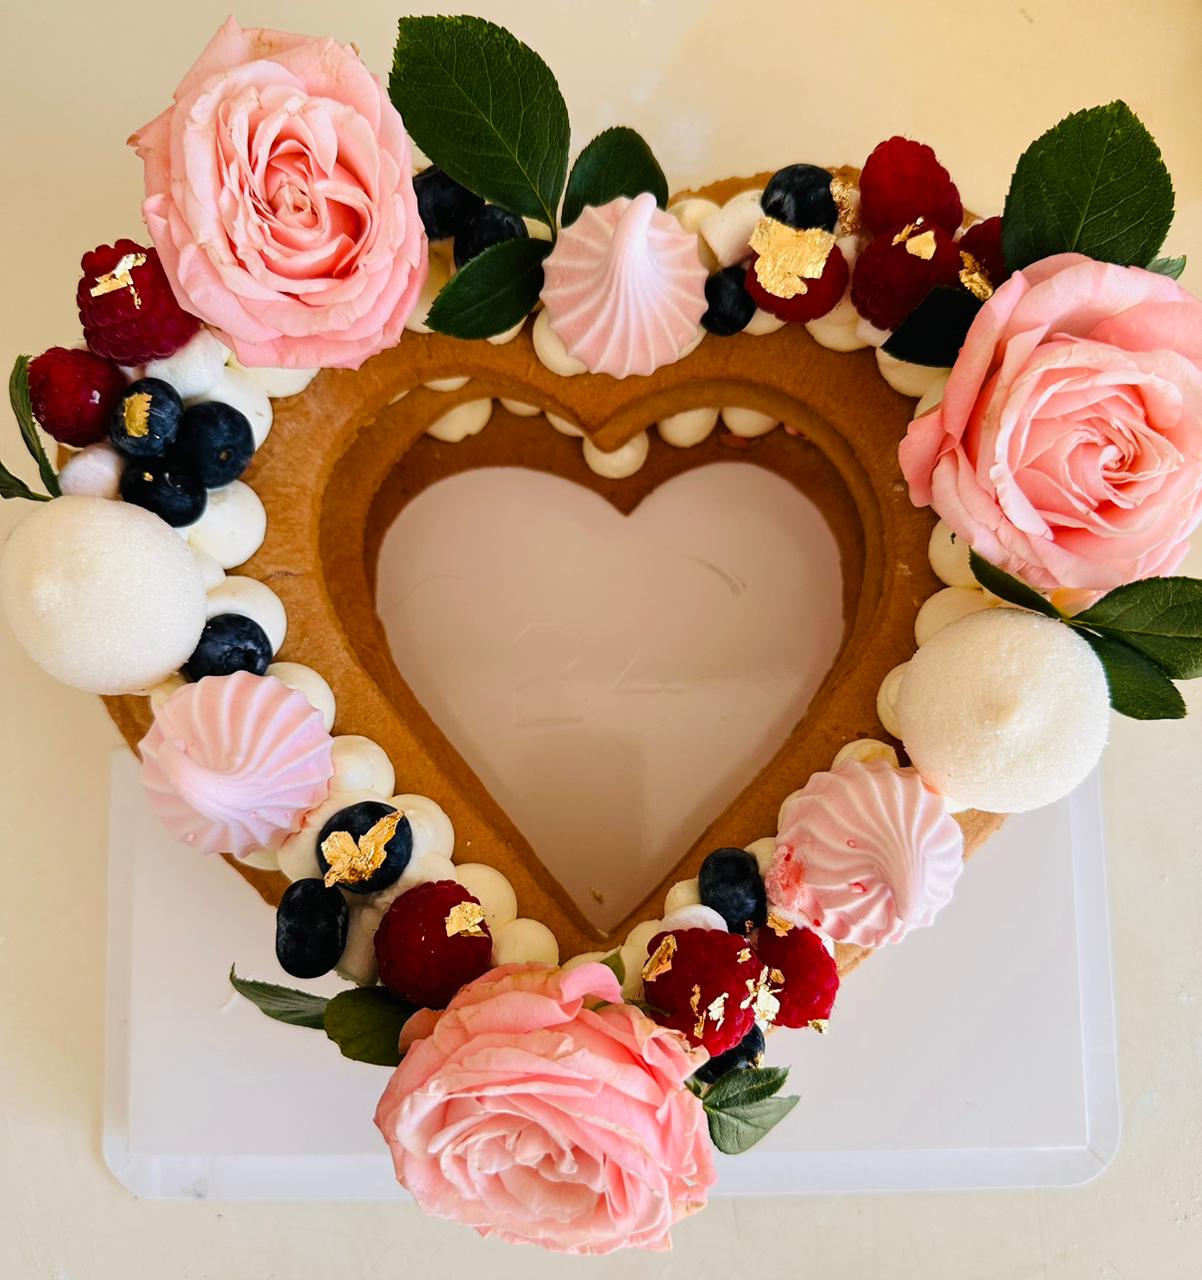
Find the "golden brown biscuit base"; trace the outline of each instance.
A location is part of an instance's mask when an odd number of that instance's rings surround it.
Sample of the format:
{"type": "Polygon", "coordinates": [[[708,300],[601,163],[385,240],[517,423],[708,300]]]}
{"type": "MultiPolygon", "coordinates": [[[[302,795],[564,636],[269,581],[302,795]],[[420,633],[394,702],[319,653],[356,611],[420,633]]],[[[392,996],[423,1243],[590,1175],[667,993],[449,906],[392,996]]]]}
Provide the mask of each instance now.
{"type": "MultiPolygon", "coordinates": [[[[914,653],[914,618],[922,602],[941,586],[929,569],[926,551],[934,516],[911,506],[895,454],[912,412],[912,402],[892,391],[879,375],[871,350],[840,354],[822,348],[795,324],[764,336],[707,337],[690,356],[645,378],[554,375],[536,358],[528,326],[514,341],[500,345],[409,333],[358,371],[324,371],[302,395],[276,403],[272,434],[247,477],[268,510],[265,545],[241,571],[270,585],[285,603],[290,627],[280,658],[308,664],[327,678],[338,700],[336,732],[361,734],[378,741],[395,765],[399,791],[427,795],[446,809],[456,828],[456,859],[493,864],[513,883],[522,915],[539,919],[555,932],[563,956],[618,946],[634,923],[657,915],[671,883],[695,875],[707,851],[774,833],[779,803],[853,738],[885,736],[875,711],[876,692],[888,670],[914,653]],[[771,468],[807,494],[821,509],[839,545],[843,568],[845,637],[842,649],[805,715],[778,752],[629,916],[605,935],[580,912],[411,693],[394,663],[374,605],[375,565],[382,536],[407,501],[445,475],[481,466],[516,465],[557,474],[587,486],[627,513],[665,479],[696,466],[734,458],[771,468]],[[633,477],[607,481],[587,469],[578,444],[537,419],[517,418],[498,407],[482,435],[450,446],[424,434],[431,422],[459,403],[486,397],[515,398],[576,421],[601,448],[614,449],[659,419],[697,407],[739,406],[770,414],[795,429],[736,444],[717,434],[691,449],[677,450],[653,437],[647,464],[633,477]],[[456,393],[430,391],[422,383],[466,374],[470,383],[456,393]]],[[[106,698],[113,719],[134,748],[151,722],[146,698],[106,698]]],[[[970,812],[959,816],[968,855],[1001,823],[998,816],[970,812]]],[[[272,906],[288,883],[282,873],[258,871],[228,859],[272,906]]],[[[718,182],[693,194],[722,202],[770,176],[718,182]]],[[[839,966],[845,973],[863,958],[862,948],[839,947],[839,966]]]]}

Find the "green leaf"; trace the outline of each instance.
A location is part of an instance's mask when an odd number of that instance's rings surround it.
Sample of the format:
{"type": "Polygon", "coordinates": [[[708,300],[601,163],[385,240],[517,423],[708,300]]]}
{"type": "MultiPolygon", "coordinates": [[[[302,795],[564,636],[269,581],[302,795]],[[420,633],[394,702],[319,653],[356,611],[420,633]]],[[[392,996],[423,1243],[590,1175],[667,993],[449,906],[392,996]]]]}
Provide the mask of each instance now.
{"type": "Polygon", "coordinates": [[[1172,223],[1175,193],[1155,140],[1126,104],[1119,101],[1070,115],[1030,145],[1019,159],[1005,203],[1002,224],[1003,249],[1007,266],[1014,271],[1053,254],[1073,251],[1106,262],[1144,267],[1154,259],[1172,223]]]}
{"type": "Polygon", "coordinates": [[[1142,654],[1121,641],[1109,636],[1074,628],[1093,648],[1104,668],[1113,709],[1123,715],[1139,720],[1180,719],[1186,715],[1185,704],[1178,690],[1160,668],[1142,654]]]}
{"type": "Polygon", "coordinates": [[[1055,619],[1062,618],[1059,610],[1037,591],[993,565],[975,552],[970,551],[970,567],[980,585],[1004,601],[1055,619]]]}
{"type": "Polygon", "coordinates": [[[783,1088],[789,1073],[787,1068],[778,1067],[736,1068],[732,1069],[711,1085],[705,1096],[707,1109],[721,1110],[731,1106],[747,1105],[774,1096],[783,1088]]]}
{"type": "Polygon", "coordinates": [[[235,967],[231,966],[229,981],[238,992],[257,1006],[266,1016],[288,1024],[321,1029],[327,1004],[327,998],[298,990],[269,983],[241,978],[236,974],[235,967]]]}
{"type": "Polygon", "coordinates": [[[564,198],[561,220],[564,227],[575,221],[585,206],[601,206],[620,196],[633,197],[644,192],[653,194],[660,208],[666,208],[669,192],[666,177],[645,140],[632,128],[617,126],[604,131],[591,140],[581,152],[572,168],[564,198]]]}
{"type": "Polygon", "coordinates": [[[746,1151],[757,1143],[794,1109],[799,1101],[797,1096],[767,1098],[760,1101],[716,1111],[707,1109],[710,1136],[716,1148],[725,1154],[735,1155],[746,1151]]]}
{"type": "Polygon", "coordinates": [[[1186,257],[1182,255],[1173,257],[1158,257],[1148,264],[1147,269],[1154,272],[1167,276],[1175,280],[1179,279],[1186,266],[1186,257]]]}
{"type": "Polygon", "coordinates": [[[396,1066],[400,1061],[399,1038],[403,1025],[416,1010],[381,986],[349,989],[331,998],[325,1010],[324,1025],[327,1034],[339,1047],[342,1054],[351,1059],[377,1065],[396,1066]]]}
{"type": "Polygon", "coordinates": [[[614,974],[619,984],[624,983],[626,975],[624,962],[620,950],[617,950],[599,962],[611,970],[614,974]]]}
{"type": "Polygon", "coordinates": [[[519,238],[498,243],[481,252],[456,273],[439,293],[430,309],[426,323],[437,332],[465,339],[480,339],[503,333],[524,319],[537,303],[543,280],[543,262],[552,247],[549,242],[532,238],[519,238]]]}
{"type": "Polygon", "coordinates": [[[503,28],[473,16],[431,16],[400,19],[389,93],[416,145],[455,180],[491,202],[553,226],[566,172],[570,140],[567,108],[553,74],[540,57],[503,28]]]}
{"type": "Polygon", "coordinates": [[[1173,679],[1190,679],[1202,676],[1202,580],[1180,577],[1142,579],[1115,589],[1088,609],[1074,616],[1073,621],[1113,636],[1141,652],[1173,679]]]}
{"type": "Polygon", "coordinates": [[[28,485],[0,464],[0,499],[8,499],[17,498],[38,501],[49,501],[50,497],[30,489],[28,485]]]}
{"type": "MultiPolygon", "coordinates": [[[[29,357],[22,355],[17,357],[10,375],[9,386],[10,403],[17,420],[26,448],[37,463],[43,485],[50,497],[61,497],[61,490],[57,476],[46,455],[32,410],[29,386],[29,357]]],[[[5,494],[5,496],[27,496],[22,494],[5,494]]]]}
{"type": "Polygon", "coordinates": [[[970,327],[984,303],[960,286],[940,286],[931,290],[923,300],[898,326],[883,345],[884,352],[901,360],[929,366],[948,367],[954,363],[970,327]]]}

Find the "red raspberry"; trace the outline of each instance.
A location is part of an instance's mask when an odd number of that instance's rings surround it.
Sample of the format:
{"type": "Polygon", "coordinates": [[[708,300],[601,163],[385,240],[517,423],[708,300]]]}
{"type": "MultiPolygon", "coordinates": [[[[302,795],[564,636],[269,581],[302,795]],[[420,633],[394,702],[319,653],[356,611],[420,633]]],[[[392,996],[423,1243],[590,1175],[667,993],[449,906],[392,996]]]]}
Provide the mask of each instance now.
{"type": "Polygon", "coordinates": [[[171,356],[199,331],[200,320],[184,311],[176,300],[155,248],[145,248],[128,239],[120,239],[113,245],[103,245],[84,255],[81,261],[82,277],[77,288],[77,305],[87,344],[95,353],[128,367],[171,356]]]}
{"type": "Polygon", "coordinates": [[[839,986],[837,967],[818,934],[807,928],[790,924],[773,915],[771,923],[759,929],[755,943],[756,956],[763,965],[768,967],[772,993],[780,1003],[773,1022],[779,1026],[802,1027],[816,1021],[824,1022],[829,1018],[839,986]]]}
{"type": "Polygon", "coordinates": [[[865,162],[860,177],[860,213],[862,221],[874,234],[922,218],[953,232],[959,228],[963,214],[962,204],[956,187],[930,147],[906,138],[895,136],[879,144],[865,162]]]}
{"type": "Polygon", "coordinates": [[[755,259],[748,268],[745,283],[746,289],[758,306],[782,320],[802,323],[826,315],[841,299],[846,289],[849,277],[849,270],[843,253],[835,245],[828,256],[821,277],[806,281],[806,291],[791,298],[779,298],[761,285],[755,273],[755,259]]]}
{"type": "Polygon", "coordinates": [[[110,416],[126,387],[125,378],[116,365],[87,351],[53,347],[34,359],[29,366],[29,388],[34,416],[47,433],[61,443],[78,448],[97,441],[106,435],[110,416]]]}
{"type": "Polygon", "coordinates": [[[394,993],[420,1007],[443,1009],[461,988],[491,968],[492,938],[477,900],[465,888],[452,880],[419,884],[396,899],[385,914],[375,934],[375,951],[381,982],[394,993]]]}
{"type": "Polygon", "coordinates": [[[1002,247],[1001,230],[1001,217],[995,216],[971,226],[960,238],[957,245],[961,251],[971,254],[984,269],[991,286],[995,289],[1008,278],[1009,273],[1006,269],[1002,247]]]}
{"type": "Polygon", "coordinates": [[[652,939],[644,972],[645,997],[656,1020],[683,1033],[693,1044],[705,1047],[713,1058],[740,1043],[752,1029],[765,971],[744,937],[719,930],[692,928],[659,933],[652,939]]]}
{"type": "Polygon", "coordinates": [[[897,327],[936,285],[956,282],[962,265],[957,244],[945,229],[921,221],[896,227],[876,237],[859,255],[852,278],[851,299],[859,314],[880,329],[891,330],[897,327]]]}

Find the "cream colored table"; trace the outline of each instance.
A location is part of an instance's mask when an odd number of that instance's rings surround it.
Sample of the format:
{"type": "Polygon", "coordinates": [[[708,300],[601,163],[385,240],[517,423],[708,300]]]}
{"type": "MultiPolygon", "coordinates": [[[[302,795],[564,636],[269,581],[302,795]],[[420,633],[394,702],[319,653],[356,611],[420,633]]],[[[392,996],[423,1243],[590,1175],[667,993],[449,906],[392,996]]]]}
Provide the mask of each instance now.
{"type": "MultiPolygon", "coordinates": [[[[1202,18],[1195,0],[1096,0],[1087,10],[1066,0],[984,5],[920,0],[847,6],[608,0],[605,5],[510,1],[472,7],[509,25],[537,46],[563,79],[579,141],[616,120],[644,130],[675,183],[800,160],[858,160],[888,131],[907,131],[933,142],[974,209],[998,208],[1011,162],[1028,140],[1068,110],[1123,95],[1162,142],[1180,197],[1172,250],[1202,252],[1202,18]]],[[[6,1280],[374,1278],[425,1275],[560,1276],[567,1268],[554,1258],[483,1243],[401,1205],[140,1203],[119,1187],[100,1162],[105,806],[110,727],[99,705],[41,677],[0,628],[0,788],[6,885],[0,900],[0,970],[4,995],[0,1058],[0,1275],[6,1280]]],[[[580,1264],[590,1275],[664,1276],[790,1273],[933,1280],[1109,1280],[1197,1276],[1202,1258],[1202,931],[1202,864],[1199,857],[1202,690],[1194,691],[1190,721],[1148,728],[1117,722],[1107,762],[1111,895],[1119,1016],[1124,1135],[1116,1161],[1097,1183],[1072,1191],[714,1202],[705,1215],[680,1229],[674,1255],[580,1264]]],[[[208,0],[179,9],[124,1],[8,4],[0,17],[0,115],[7,127],[0,266],[5,286],[1,350],[34,352],[73,337],[72,300],[79,254],[101,240],[137,232],[138,166],[121,141],[156,111],[228,6],[208,0]]],[[[375,70],[386,71],[396,9],[378,1],[263,3],[244,5],[242,22],[334,33],[358,44],[375,70]]],[[[0,534],[17,513],[0,511],[0,534]]]]}

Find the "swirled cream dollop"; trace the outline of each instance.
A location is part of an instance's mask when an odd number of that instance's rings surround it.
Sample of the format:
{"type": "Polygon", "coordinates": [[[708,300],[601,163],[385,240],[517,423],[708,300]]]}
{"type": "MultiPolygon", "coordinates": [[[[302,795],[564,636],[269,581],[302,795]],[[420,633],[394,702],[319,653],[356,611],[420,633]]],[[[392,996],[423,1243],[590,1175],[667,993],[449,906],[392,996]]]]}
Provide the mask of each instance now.
{"type": "Polygon", "coordinates": [[[544,265],[545,281],[541,294],[550,327],[570,355],[593,372],[616,376],[645,375],[681,357],[700,335],[700,320],[706,309],[705,288],[707,273],[698,255],[696,237],[686,232],[672,215],[658,209],[650,192],[633,198],[619,197],[600,207],[586,207],[576,221],[564,229],[544,265]]]}
{"type": "Polygon", "coordinates": [[[158,710],[151,728],[140,744],[142,782],[147,791],[152,809],[174,837],[202,852],[225,852],[240,856],[255,848],[274,849],[300,827],[305,814],[326,798],[333,773],[333,743],[320,714],[303,695],[272,676],[260,677],[244,671],[227,676],[210,676],[177,689],[158,710]]]}
{"type": "Polygon", "coordinates": [[[832,940],[870,947],[900,940],[910,929],[927,926],[950,899],[963,864],[963,834],[940,796],[928,789],[914,768],[897,768],[883,760],[847,760],[829,771],[817,773],[783,806],[774,859],[765,879],[770,904],[801,918],[832,940]]]}

